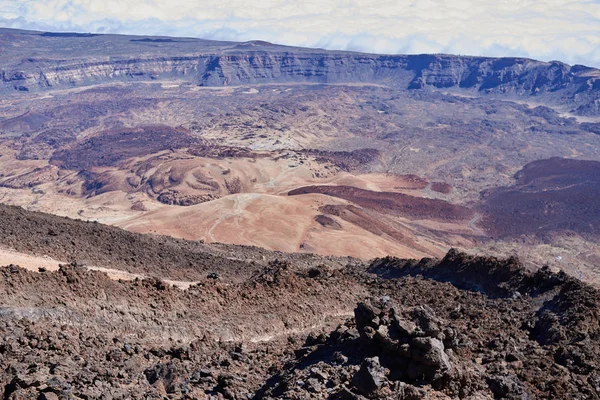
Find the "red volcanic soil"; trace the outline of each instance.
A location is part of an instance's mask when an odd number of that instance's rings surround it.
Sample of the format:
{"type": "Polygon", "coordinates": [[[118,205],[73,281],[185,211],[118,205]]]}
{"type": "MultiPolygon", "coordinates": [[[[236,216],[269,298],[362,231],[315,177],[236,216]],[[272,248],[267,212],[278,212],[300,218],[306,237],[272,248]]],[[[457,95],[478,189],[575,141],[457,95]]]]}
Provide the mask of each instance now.
{"type": "Polygon", "coordinates": [[[471,218],[473,213],[470,209],[441,200],[435,199],[420,198],[400,193],[390,192],[378,192],[361,189],[349,186],[307,186],[290,191],[288,195],[292,196],[313,193],[317,193],[339,198],[352,202],[365,208],[371,209],[382,213],[418,219],[459,220],[465,220],[471,218]]]}
{"type": "Polygon", "coordinates": [[[400,188],[407,189],[418,189],[416,190],[424,189],[428,186],[429,182],[428,182],[424,179],[416,175],[412,174],[408,174],[406,175],[402,175],[400,176],[406,180],[407,184],[400,188]]]}
{"type": "Polygon", "coordinates": [[[386,234],[402,243],[416,246],[414,242],[406,237],[403,233],[382,221],[381,219],[375,218],[369,215],[362,209],[352,205],[326,205],[319,208],[319,210],[324,213],[337,216],[348,222],[352,223],[366,230],[379,236],[386,234]]]}
{"type": "Polygon", "coordinates": [[[452,191],[452,186],[446,183],[442,182],[433,182],[431,185],[431,190],[440,193],[444,194],[448,194],[452,191]]]}
{"type": "Polygon", "coordinates": [[[56,152],[51,159],[52,162],[68,169],[81,170],[97,166],[112,166],[123,160],[133,157],[146,155],[165,150],[187,147],[200,141],[191,136],[188,131],[165,126],[145,126],[142,127],[105,131],[83,141],[75,144],[69,148],[56,152]]]}
{"type": "Polygon", "coordinates": [[[555,158],[539,160],[527,165],[516,175],[517,181],[513,187],[503,187],[482,193],[482,203],[481,208],[485,215],[481,224],[491,233],[498,236],[516,236],[524,234],[534,234],[540,236],[559,231],[572,231],[585,234],[600,234],[600,162],[555,158]]]}

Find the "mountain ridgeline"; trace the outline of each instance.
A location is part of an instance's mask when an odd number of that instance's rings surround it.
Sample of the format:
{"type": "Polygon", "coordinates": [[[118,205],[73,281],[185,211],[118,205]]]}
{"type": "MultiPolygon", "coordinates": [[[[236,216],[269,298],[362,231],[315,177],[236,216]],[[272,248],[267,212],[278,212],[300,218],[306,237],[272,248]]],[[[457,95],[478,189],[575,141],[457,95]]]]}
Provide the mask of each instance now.
{"type": "Polygon", "coordinates": [[[333,84],[377,84],[408,89],[422,89],[426,88],[463,91],[467,93],[512,97],[542,97],[545,102],[560,106],[578,115],[600,115],[600,70],[579,65],[570,66],[560,62],[544,62],[523,58],[499,58],[441,55],[381,55],[280,46],[258,41],[240,43],[211,41],[196,39],[146,38],[119,35],[57,34],[0,29],[0,47],[6,50],[0,65],[0,90],[28,91],[87,85],[113,81],[142,81],[178,78],[200,86],[213,86],[280,83],[333,84]],[[37,50],[34,54],[29,53],[33,47],[37,50]]]}

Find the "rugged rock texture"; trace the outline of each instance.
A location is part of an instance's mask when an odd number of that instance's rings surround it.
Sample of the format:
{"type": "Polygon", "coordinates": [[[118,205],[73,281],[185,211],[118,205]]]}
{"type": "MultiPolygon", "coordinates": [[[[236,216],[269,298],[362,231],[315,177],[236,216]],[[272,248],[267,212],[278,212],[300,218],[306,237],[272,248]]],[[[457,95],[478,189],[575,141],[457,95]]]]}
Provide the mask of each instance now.
{"type": "Polygon", "coordinates": [[[303,265],[307,268],[325,264],[337,269],[353,261],[348,258],[322,257],[309,254],[289,254],[278,252],[271,252],[253,247],[212,244],[208,245],[195,241],[188,241],[164,236],[136,234],[117,228],[93,222],[85,222],[41,213],[26,211],[18,207],[0,205],[0,219],[2,227],[0,231],[0,248],[9,248],[23,253],[45,255],[66,262],[76,262],[80,264],[115,268],[129,272],[168,279],[193,281],[203,278],[209,273],[218,273],[225,279],[238,280],[248,278],[267,263],[276,259],[283,261],[295,260],[296,264],[303,265]]]}
{"type": "Polygon", "coordinates": [[[598,115],[600,111],[600,80],[597,70],[582,66],[570,66],[557,62],[549,63],[520,58],[505,58],[463,57],[448,55],[376,55],[278,46],[263,42],[232,43],[187,39],[142,39],[130,36],[80,35],[63,36],[52,34],[2,29],[0,40],[8,49],[0,66],[0,81],[5,90],[26,91],[120,80],[146,80],[179,77],[201,86],[215,86],[266,83],[369,83],[391,85],[412,89],[426,88],[470,90],[488,94],[545,97],[556,104],[565,105],[580,115],[598,115]],[[73,49],[66,58],[59,46],[73,49]],[[36,57],[21,52],[33,49],[38,49],[36,57]]]}
{"type": "MultiPolygon", "coordinates": [[[[515,219],[537,229],[540,211],[566,222],[594,221],[584,216],[596,209],[597,163],[549,158],[559,156],[596,157],[597,123],[581,124],[560,114],[598,115],[598,70],[523,59],[372,55],[275,46],[264,42],[228,43],[202,40],[0,30],[0,92],[10,93],[6,116],[1,122],[2,186],[21,195],[45,195],[41,187],[61,175],[70,195],[94,196],[138,187],[167,204],[191,205],[218,196],[245,191],[253,183],[280,184],[266,175],[241,180],[239,172],[256,168],[252,164],[283,162],[285,168],[272,165],[278,177],[300,167],[311,178],[334,175],[331,171],[418,174],[388,182],[379,191],[348,185],[298,184],[283,193],[328,195],[332,200],[315,206],[312,227],[337,235],[349,223],[418,249],[409,231],[424,232],[425,225],[406,226],[407,219],[426,219],[447,225],[462,223],[469,236],[481,233],[475,225],[494,204],[536,195],[547,206],[515,219]],[[517,177],[517,184],[489,194],[487,209],[457,204],[452,198],[484,184],[491,188],[529,164],[517,177]],[[93,86],[89,91],[62,91],[61,98],[28,94],[26,92],[126,82],[156,84],[93,86]],[[241,87],[228,91],[200,90],[199,86],[302,83],[284,88],[241,87]],[[531,107],[502,100],[543,100],[545,106],[531,107]],[[577,193],[577,205],[556,202],[564,193],[577,193]],[[209,158],[213,174],[190,157],[209,158]],[[424,197],[394,191],[416,188],[424,197]],[[322,169],[309,170],[305,163],[325,163],[322,169]],[[288,151],[293,139],[304,150],[288,151]],[[333,140],[331,149],[320,148],[323,141],[333,140]],[[82,185],[81,192],[70,192],[72,185],[82,185]],[[434,165],[423,175],[418,167],[434,165]]],[[[350,258],[287,254],[252,247],[207,244],[152,235],[139,235],[96,224],[0,206],[0,249],[72,262],[53,272],[28,264],[29,271],[13,264],[0,268],[0,398],[406,399],[600,399],[599,291],[561,272],[525,270],[516,258],[472,257],[451,249],[443,259],[406,260],[387,256],[368,263],[350,258]],[[110,277],[80,264],[112,269],[110,277]],[[181,290],[169,284],[168,280],[180,280],[181,290]]],[[[131,208],[145,210],[145,203],[133,197],[131,208]]]]}
{"type": "Polygon", "coordinates": [[[274,263],[244,283],[231,285],[211,275],[185,292],[171,288],[160,280],[111,281],[103,274],[67,265],[56,272],[34,273],[13,266],[0,268],[0,371],[0,397],[8,399],[27,399],[45,395],[57,395],[61,398],[182,398],[247,398],[273,367],[287,357],[286,334],[294,335],[324,321],[328,313],[342,312],[346,301],[354,301],[361,288],[343,294],[343,275],[323,272],[321,278],[309,278],[306,271],[292,270],[286,263],[274,263]]]}
{"type": "MultiPolygon", "coordinates": [[[[600,349],[595,341],[599,333],[597,317],[591,317],[600,302],[598,291],[562,274],[553,274],[546,267],[534,274],[506,269],[507,265],[494,259],[479,259],[480,264],[494,271],[504,270],[509,275],[526,276],[529,283],[516,286],[530,294],[524,296],[514,291],[512,295],[493,299],[481,293],[461,290],[452,285],[422,278],[415,270],[404,271],[408,276],[372,282],[370,293],[378,295],[367,302],[360,302],[354,312],[355,317],[328,334],[309,337],[302,349],[296,351],[296,360],[288,364],[283,373],[273,376],[259,394],[268,398],[391,399],[477,399],[600,398],[600,392],[593,354],[600,349]]],[[[434,267],[442,273],[464,270],[473,261],[463,254],[455,253],[434,267]]],[[[493,287],[495,278],[476,275],[472,278],[483,286],[493,287]]]]}
{"type": "MultiPolygon", "coordinates": [[[[535,272],[525,271],[516,259],[474,258],[453,250],[442,260],[400,260],[391,258],[374,260],[370,266],[354,263],[342,268],[303,264],[301,260],[271,261],[249,276],[238,270],[240,264],[222,257],[219,274],[211,273],[183,292],[156,278],[116,281],[99,272],[90,271],[75,264],[62,266],[57,272],[33,272],[11,265],[0,268],[0,394],[5,399],[83,398],[318,399],[596,399],[600,398],[599,356],[600,352],[599,291],[573,278],[542,268],[535,272]]],[[[140,252],[150,252],[154,242],[134,241],[140,252]]],[[[83,244],[98,231],[78,230],[83,244]]],[[[167,259],[163,262],[168,270],[177,267],[167,259]]]]}

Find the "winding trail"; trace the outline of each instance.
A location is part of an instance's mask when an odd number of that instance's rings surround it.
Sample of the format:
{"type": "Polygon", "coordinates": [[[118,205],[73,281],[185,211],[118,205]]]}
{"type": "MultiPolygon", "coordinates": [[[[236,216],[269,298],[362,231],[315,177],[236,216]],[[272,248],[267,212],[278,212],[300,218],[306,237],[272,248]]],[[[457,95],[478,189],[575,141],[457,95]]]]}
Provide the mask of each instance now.
{"type": "Polygon", "coordinates": [[[478,213],[475,213],[473,218],[468,222],[468,227],[479,235],[487,237],[488,235],[482,230],[476,226],[476,223],[480,221],[482,217],[482,215],[478,213]]]}
{"type": "Polygon", "coordinates": [[[354,316],[354,309],[350,309],[350,310],[333,313],[327,313],[320,316],[320,322],[299,328],[291,329],[285,329],[272,334],[268,334],[256,336],[249,338],[249,342],[255,343],[268,342],[283,337],[299,334],[306,334],[316,330],[334,325],[345,319],[350,318],[354,316]]]}
{"type": "Polygon", "coordinates": [[[212,232],[223,222],[228,219],[238,217],[243,214],[243,210],[242,205],[255,198],[259,195],[255,193],[245,193],[243,194],[238,194],[232,199],[234,202],[233,211],[229,213],[223,215],[218,218],[207,232],[207,235],[211,242],[216,242],[212,232]]]}

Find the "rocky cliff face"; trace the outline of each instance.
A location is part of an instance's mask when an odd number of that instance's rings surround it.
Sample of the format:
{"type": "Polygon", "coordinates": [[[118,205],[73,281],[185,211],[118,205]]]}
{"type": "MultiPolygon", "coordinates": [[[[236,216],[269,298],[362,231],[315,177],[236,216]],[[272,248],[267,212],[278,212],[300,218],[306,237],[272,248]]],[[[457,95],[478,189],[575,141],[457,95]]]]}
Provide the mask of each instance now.
{"type": "Polygon", "coordinates": [[[444,55],[376,55],[278,46],[262,42],[234,43],[184,39],[146,38],[105,35],[75,35],[69,36],[10,30],[0,30],[0,44],[7,48],[5,59],[0,64],[0,82],[3,90],[29,91],[57,87],[79,86],[118,80],[153,80],[176,77],[201,86],[214,86],[267,83],[373,83],[408,89],[421,89],[425,88],[450,89],[505,96],[539,96],[583,115],[600,115],[600,71],[582,66],[571,66],[558,62],[549,63],[520,58],[493,58],[444,55]]]}

